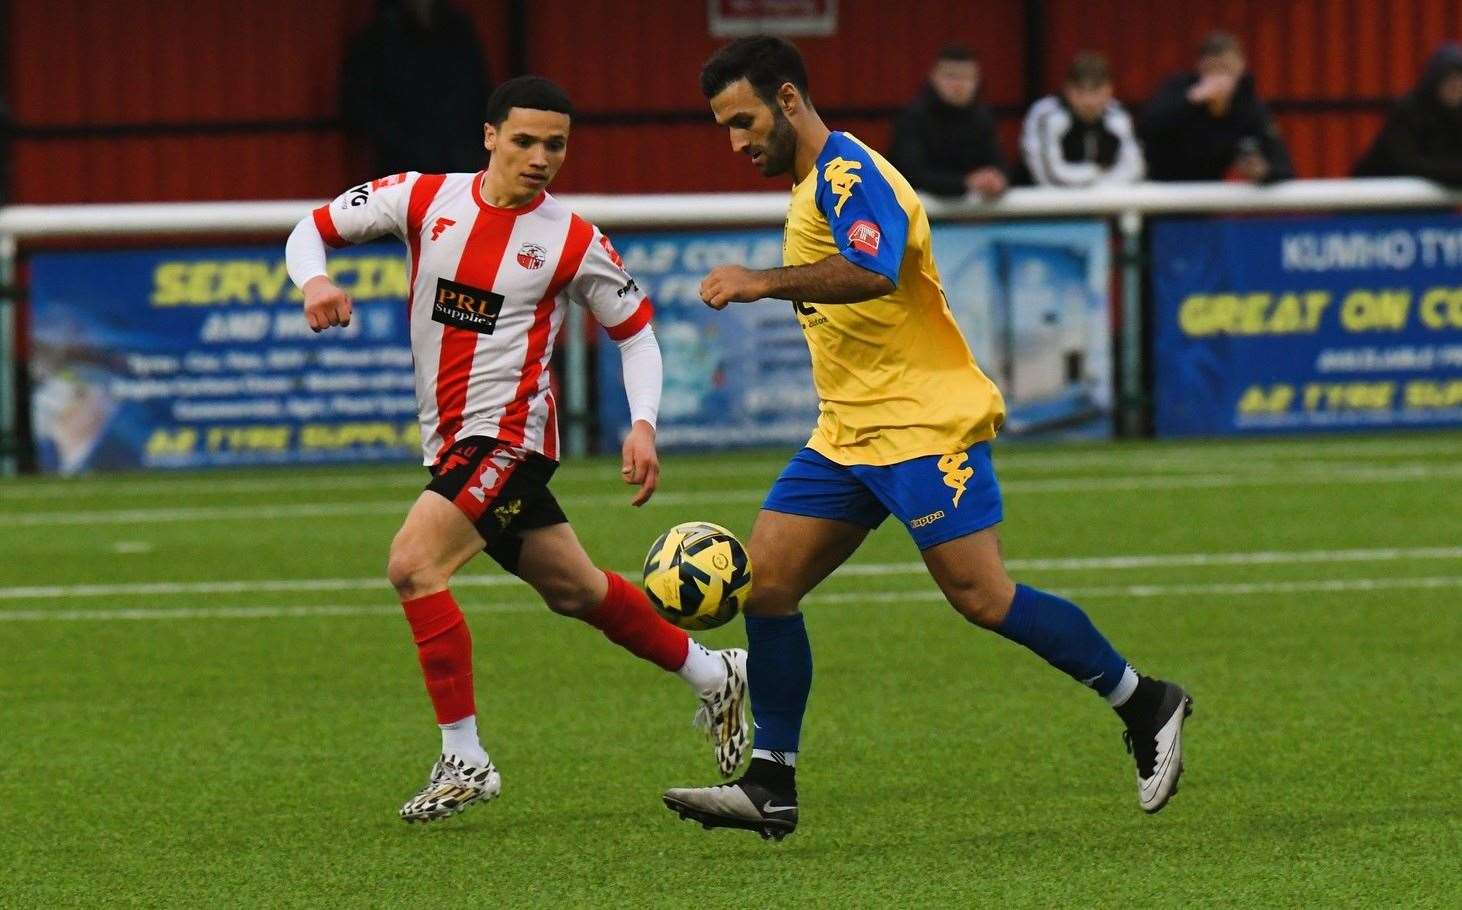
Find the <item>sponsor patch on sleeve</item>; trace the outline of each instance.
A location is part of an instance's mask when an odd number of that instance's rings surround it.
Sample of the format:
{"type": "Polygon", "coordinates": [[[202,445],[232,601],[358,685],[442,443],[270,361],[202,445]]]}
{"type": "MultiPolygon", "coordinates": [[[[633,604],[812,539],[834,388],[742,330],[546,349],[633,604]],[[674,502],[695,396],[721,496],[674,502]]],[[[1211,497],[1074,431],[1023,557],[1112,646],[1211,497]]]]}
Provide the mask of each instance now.
{"type": "Polygon", "coordinates": [[[861,219],[854,222],[848,229],[847,238],[851,247],[872,256],[877,255],[881,239],[881,231],[875,223],[865,219],[861,219]]]}

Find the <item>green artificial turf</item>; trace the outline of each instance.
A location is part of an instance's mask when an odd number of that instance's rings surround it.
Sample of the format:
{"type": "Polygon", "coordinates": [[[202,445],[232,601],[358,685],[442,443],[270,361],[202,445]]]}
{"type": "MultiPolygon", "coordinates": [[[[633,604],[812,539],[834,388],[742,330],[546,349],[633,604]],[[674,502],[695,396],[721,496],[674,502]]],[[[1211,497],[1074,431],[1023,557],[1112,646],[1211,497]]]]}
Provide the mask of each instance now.
{"type": "MultiPolygon", "coordinates": [[[[662,789],[715,781],[710,751],[688,724],[695,703],[680,681],[619,651],[587,626],[551,615],[484,558],[457,589],[475,636],[480,729],[505,781],[501,799],[434,826],[405,826],[395,810],[423,781],[439,745],[407,629],[383,576],[387,543],[424,477],[419,469],[372,467],[0,482],[0,906],[825,907],[1455,906],[1462,873],[1462,708],[1462,434],[1255,442],[998,447],[996,463],[1007,493],[1006,550],[1020,580],[1073,596],[1139,669],[1183,682],[1195,697],[1182,790],[1159,816],[1141,813],[1117,722],[1100,700],[1014,645],[966,624],[940,601],[903,529],[890,522],[805,605],[817,666],[799,770],[802,826],[783,844],[679,821],[659,804],[662,789]]],[[[647,509],[631,510],[614,461],[566,463],[553,484],[585,545],[602,564],[630,571],[659,531],[680,520],[708,519],[745,533],[786,452],[666,457],[662,492],[647,509]]],[[[740,621],[701,637],[712,647],[744,642],[740,621]]]]}

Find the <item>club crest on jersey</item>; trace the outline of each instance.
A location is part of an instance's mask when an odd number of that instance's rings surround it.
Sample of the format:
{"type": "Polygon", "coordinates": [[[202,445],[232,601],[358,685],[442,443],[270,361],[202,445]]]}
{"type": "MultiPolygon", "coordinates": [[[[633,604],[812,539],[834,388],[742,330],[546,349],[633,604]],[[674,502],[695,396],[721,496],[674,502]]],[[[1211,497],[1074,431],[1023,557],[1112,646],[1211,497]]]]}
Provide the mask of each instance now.
{"type": "Polygon", "coordinates": [[[544,247],[534,243],[524,243],[516,255],[517,262],[523,269],[535,270],[543,267],[546,262],[547,252],[544,247]]]}
{"type": "Polygon", "coordinates": [[[847,239],[852,247],[871,256],[876,256],[881,240],[881,232],[877,225],[870,221],[861,219],[854,222],[850,227],[847,234],[847,239]]]}
{"type": "Polygon", "coordinates": [[[501,294],[476,288],[457,282],[439,278],[433,300],[432,321],[484,334],[493,334],[504,300],[501,294]]]}

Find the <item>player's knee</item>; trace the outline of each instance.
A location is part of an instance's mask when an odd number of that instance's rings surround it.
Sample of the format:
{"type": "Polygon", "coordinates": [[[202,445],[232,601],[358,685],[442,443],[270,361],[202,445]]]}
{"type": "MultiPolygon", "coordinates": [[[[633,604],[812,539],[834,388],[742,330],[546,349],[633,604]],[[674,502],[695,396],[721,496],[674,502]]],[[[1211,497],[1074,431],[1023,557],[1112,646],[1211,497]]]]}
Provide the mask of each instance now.
{"type": "Polygon", "coordinates": [[[442,589],[447,581],[431,559],[426,557],[419,551],[407,546],[393,545],[388,561],[387,570],[388,580],[402,600],[410,600],[442,589]]]}
{"type": "Polygon", "coordinates": [[[990,579],[970,577],[944,583],[943,590],[952,607],[968,621],[987,629],[997,629],[1004,621],[1014,596],[1014,584],[1006,577],[990,579]]]}
{"type": "Polygon", "coordinates": [[[768,617],[789,616],[797,613],[800,606],[801,592],[793,586],[780,583],[772,579],[767,580],[755,579],[749,596],[744,605],[743,612],[749,616],[764,616],[768,617]]]}

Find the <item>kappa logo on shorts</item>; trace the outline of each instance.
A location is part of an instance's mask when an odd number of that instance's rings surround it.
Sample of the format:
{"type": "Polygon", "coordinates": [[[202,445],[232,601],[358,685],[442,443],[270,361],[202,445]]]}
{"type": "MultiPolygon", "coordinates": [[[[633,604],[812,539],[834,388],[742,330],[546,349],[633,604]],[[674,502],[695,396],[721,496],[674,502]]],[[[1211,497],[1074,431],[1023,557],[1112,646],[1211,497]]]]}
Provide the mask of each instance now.
{"type": "Polygon", "coordinates": [[[489,335],[493,333],[504,301],[503,295],[439,277],[434,298],[432,317],[433,321],[468,330],[489,335]]]}
{"type": "Polygon", "coordinates": [[[943,509],[917,518],[910,522],[910,529],[918,529],[929,525],[945,517],[946,513],[943,509]]]}
{"type": "Polygon", "coordinates": [[[943,480],[946,485],[954,489],[953,501],[954,507],[958,509],[959,501],[965,491],[967,482],[973,477],[975,472],[973,468],[965,466],[968,459],[967,453],[956,453],[943,456],[939,459],[938,468],[944,475],[943,480]]]}

